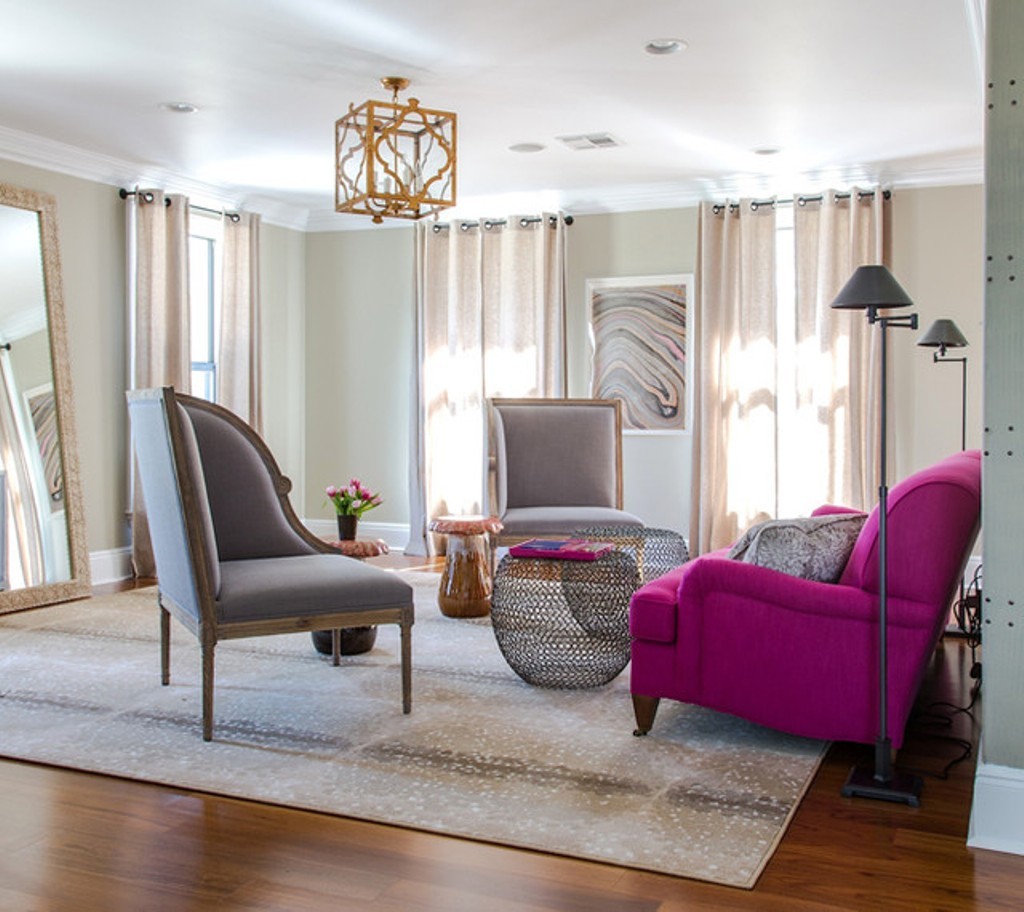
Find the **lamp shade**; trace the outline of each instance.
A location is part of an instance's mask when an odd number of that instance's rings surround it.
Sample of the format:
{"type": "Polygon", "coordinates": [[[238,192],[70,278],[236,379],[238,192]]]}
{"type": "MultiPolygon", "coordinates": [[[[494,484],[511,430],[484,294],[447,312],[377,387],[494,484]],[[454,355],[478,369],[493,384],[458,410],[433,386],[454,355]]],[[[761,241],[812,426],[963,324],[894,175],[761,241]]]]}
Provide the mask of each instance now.
{"type": "Polygon", "coordinates": [[[830,307],[838,309],[862,309],[873,308],[880,309],[911,306],[913,302],[906,292],[885,266],[877,265],[864,265],[857,268],[832,302],[830,307]]]}
{"type": "Polygon", "coordinates": [[[935,321],[919,339],[916,344],[925,347],[934,347],[943,349],[964,347],[968,346],[968,342],[953,320],[947,319],[940,319],[935,321]]]}

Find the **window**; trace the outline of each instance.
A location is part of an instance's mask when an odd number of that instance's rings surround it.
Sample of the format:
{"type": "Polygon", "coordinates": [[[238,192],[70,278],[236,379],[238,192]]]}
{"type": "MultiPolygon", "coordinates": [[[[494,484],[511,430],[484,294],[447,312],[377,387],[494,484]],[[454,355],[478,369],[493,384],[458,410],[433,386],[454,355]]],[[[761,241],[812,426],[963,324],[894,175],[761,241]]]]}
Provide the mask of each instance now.
{"type": "Polygon", "coordinates": [[[189,251],[190,291],[190,303],[191,393],[212,402],[216,401],[217,377],[216,355],[217,351],[221,283],[219,247],[222,237],[220,219],[205,216],[193,211],[190,224],[189,251]]]}

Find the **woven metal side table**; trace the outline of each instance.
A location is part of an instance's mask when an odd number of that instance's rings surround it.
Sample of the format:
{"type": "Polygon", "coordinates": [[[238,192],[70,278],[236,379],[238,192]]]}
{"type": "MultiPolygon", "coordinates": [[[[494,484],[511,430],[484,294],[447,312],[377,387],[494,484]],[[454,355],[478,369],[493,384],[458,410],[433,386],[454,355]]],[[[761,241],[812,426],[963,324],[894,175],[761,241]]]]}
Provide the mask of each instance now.
{"type": "Polygon", "coordinates": [[[635,561],[627,552],[615,550],[593,561],[504,557],[498,565],[493,583],[491,621],[498,645],[509,666],[528,684],[554,688],[587,688],[605,685],[621,672],[630,659],[630,638],[628,630],[628,605],[640,579],[635,561]]]}
{"type": "Polygon", "coordinates": [[[673,530],[633,526],[596,526],[577,529],[571,537],[608,542],[633,557],[639,569],[641,586],[689,561],[688,545],[683,536],[673,530]]]}

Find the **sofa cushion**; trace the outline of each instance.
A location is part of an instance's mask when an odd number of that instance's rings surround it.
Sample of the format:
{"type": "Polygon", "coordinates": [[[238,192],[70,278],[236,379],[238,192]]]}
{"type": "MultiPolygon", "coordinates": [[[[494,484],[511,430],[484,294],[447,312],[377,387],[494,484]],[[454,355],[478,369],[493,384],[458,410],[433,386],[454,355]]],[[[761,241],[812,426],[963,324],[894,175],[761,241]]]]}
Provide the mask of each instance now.
{"type": "Polygon", "coordinates": [[[810,580],[833,583],[839,579],[867,517],[862,513],[837,513],[796,519],[771,520],[751,527],[728,552],[730,558],[765,567],[810,580]]]}

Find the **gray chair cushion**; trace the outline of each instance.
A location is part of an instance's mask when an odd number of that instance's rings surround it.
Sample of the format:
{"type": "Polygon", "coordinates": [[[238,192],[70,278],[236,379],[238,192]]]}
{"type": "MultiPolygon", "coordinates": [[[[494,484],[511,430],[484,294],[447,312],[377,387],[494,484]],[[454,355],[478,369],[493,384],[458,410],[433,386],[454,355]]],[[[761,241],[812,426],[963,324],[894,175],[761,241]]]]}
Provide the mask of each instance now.
{"type": "Polygon", "coordinates": [[[494,406],[501,423],[496,439],[505,443],[497,449],[499,483],[503,482],[504,498],[499,494],[499,504],[504,503],[508,509],[542,506],[598,506],[615,508],[617,499],[616,456],[619,445],[614,409],[595,406],[554,405],[549,402],[536,406],[521,404],[494,406]]]}
{"type": "Polygon", "coordinates": [[[219,557],[223,561],[315,553],[313,549],[293,530],[283,512],[272,477],[254,445],[234,426],[223,418],[201,408],[185,406],[193,422],[206,480],[206,488],[219,557]]]}
{"type": "Polygon", "coordinates": [[[311,554],[307,555],[222,562],[221,568],[221,590],[215,606],[219,623],[228,623],[285,618],[409,605],[413,599],[413,588],[394,574],[339,554],[311,554]]]}
{"type": "Polygon", "coordinates": [[[728,557],[810,580],[833,583],[840,578],[866,519],[865,513],[826,515],[795,519],[771,520],[751,527],[731,548],[728,557]]]}
{"type": "Polygon", "coordinates": [[[629,512],[606,507],[582,506],[564,506],[560,507],[527,507],[507,510],[502,517],[502,536],[515,536],[521,534],[571,536],[576,529],[585,526],[643,526],[642,520],[629,512]]]}

